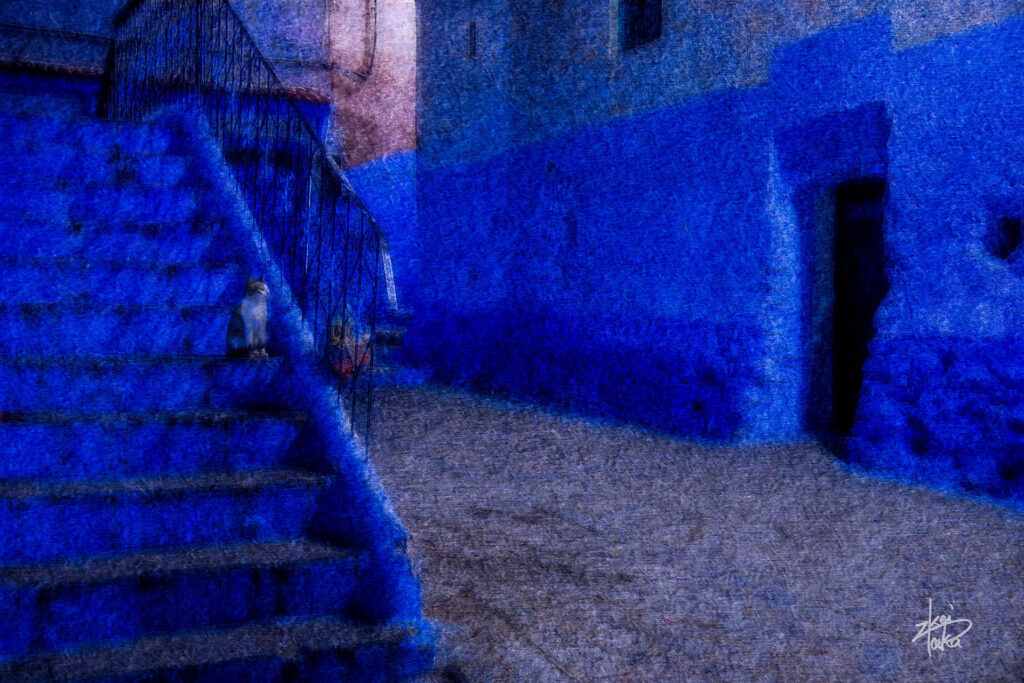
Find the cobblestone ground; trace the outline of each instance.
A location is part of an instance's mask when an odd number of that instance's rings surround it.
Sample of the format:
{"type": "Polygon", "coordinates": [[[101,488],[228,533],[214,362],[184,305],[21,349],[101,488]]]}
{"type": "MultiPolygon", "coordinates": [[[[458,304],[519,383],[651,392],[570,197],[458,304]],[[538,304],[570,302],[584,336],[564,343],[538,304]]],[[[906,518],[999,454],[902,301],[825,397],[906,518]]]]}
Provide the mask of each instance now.
{"type": "MultiPolygon", "coordinates": [[[[417,387],[381,391],[373,461],[412,539],[409,547],[423,582],[426,615],[441,628],[443,649],[436,672],[425,680],[512,681],[879,681],[1024,681],[1024,516],[991,505],[868,478],[849,471],[814,444],[764,448],[707,446],[625,427],[551,415],[535,408],[488,400],[448,389],[417,387]],[[930,598],[933,613],[973,622],[957,647],[929,653],[916,624],[927,619],[930,598]]],[[[963,622],[946,627],[950,637],[967,626],[963,622]]]]}

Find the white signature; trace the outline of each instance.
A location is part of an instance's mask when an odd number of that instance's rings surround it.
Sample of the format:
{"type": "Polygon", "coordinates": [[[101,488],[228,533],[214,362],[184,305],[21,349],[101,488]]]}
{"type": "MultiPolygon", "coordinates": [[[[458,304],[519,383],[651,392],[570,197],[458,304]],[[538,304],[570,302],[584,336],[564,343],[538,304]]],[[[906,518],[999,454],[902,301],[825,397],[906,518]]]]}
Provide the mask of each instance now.
{"type": "MultiPolygon", "coordinates": [[[[969,619],[953,619],[948,615],[939,615],[932,618],[932,599],[929,597],[928,620],[915,624],[919,629],[917,635],[913,638],[912,643],[916,643],[921,638],[925,639],[929,657],[931,657],[933,650],[943,651],[947,648],[957,648],[961,647],[960,639],[974,626],[969,619]],[[958,624],[967,624],[959,633],[953,634],[947,633],[947,628],[958,624]],[[938,631],[942,632],[934,636],[929,635],[938,631]]],[[[953,609],[952,603],[949,609],[953,609]]]]}

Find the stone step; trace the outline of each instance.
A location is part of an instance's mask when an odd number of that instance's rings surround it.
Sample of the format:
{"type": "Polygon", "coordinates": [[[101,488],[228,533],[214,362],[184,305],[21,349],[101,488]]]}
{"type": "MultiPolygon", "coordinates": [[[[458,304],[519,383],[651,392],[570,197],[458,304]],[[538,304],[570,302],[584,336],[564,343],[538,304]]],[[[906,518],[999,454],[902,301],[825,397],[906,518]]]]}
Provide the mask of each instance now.
{"type": "Polygon", "coordinates": [[[286,616],[316,616],[346,613],[356,583],[357,557],[351,551],[303,538],[277,541],[205,546],[187,546],[173,549],[91,557],[79,562],[59,561],[36,564],[0,566],[0,600],[15,616],[0,633],[0,658],[27,654],[34,650],[56,650],[93,641],[125,640],[155,633],[235,625],[250,621],[286,616]]]}
{"type": "MultiPolygon", "coordinates": [[[[42,302],[74,300],[101,303],[138,303],[219,304],[236,303],[243,296],[246,277],[240,264],[208,261],[202,263],[166,262],[138,259],[108,260],[73,257],[21,259],[0,264],[0,287],[25,301],[42,302]],[[61,281],[38,285],[25,283],[34,276],[42,280],[55,279],[61,281]],[[2,271],[6,267],[20,271],[15,275],[5,276],[2,271]],[[157,291],[141,293],[143,289],[157,291]]],[[[10,303],[14,298],[5,298],[10,303]]]]}
{"type": "MultiPolygon", "coordinates": [[[[13,192],[9,190],[4,202],[0,204],[0,220],[7,221],[15,221],[35,216],[40,216],[57,218],[69,216],[73,198],[71,193],[55,186],[49,188],[37,183],[31,183],[25,191],[13,192]]],[[[26,161],[26,167],[32,168],[32,161],[39,160],[26,161]]]]}
{"type": "Polygon", "coordinates": [[[74,196],[97,184],[103,184],[116,188],[136,188],[149,189],[188,184],[189,160],[182,156],[170,155],[142,155],[132,156],[113,150],[95,150],[75,154],[68,159],[67,148],[54,143],[30,147],[25,145],[0,148],[0,188],[8,196],[25,193],[26,188],[33,188],[37,193],[57,189],[74,196]]]}
{"type": "Polygon", "coordinates": [[[58,125],[81,117],[85,112],[82,101],[73,98],[57,97],[47,94],[32,92],[21,92],[13,89],[1,88],[0,93],[0,110],[8,116],[31,121],[42,119],[59,131],[66,127],[58,125]],[[39,112],[47,112],[45,117],[38,116],[39,112]]]}
{"type": "Polygon", "coordinates": [[[434,656],[433,648],[422,624],[397,622],[381,626],[362,626],[334,617],[286,618],[255,622],[228,629],[208,629],[153,636],[120,643],[106,643],[57,652],[46,652],[23,658],[0,660],[0,678],[11,683],[115,680],[121,683],[141,683],[145,681],[190,681],[194,683],[235,681],[400,681],[429,668],[434,656]]]}
{"type": "Polygon", "coordinates": [[[56,189],[36,188],[36,191],[18,192],[9,200],[0,205],[0,222],[7,225],[50,224],[74,226],[79,224],[104,223],[115,228],[127,226],[129,231],[134,224],[154,224],[192,226],[197,219],[196,198],[193,189],[181,186],[166,188],[130,188],[121,189],[106,183],[96,183],[93,190],[84,190],[73,193],[56,189]]]}
{"type": "MultiPolygon", "coordinates": [[[[194,189],[186,186],[150,187],[127,185],[123,187],[101,182],[81,186],[76,192],[68,211],[71,219],[85,222],[100,221],[111,223],[163,223],[168,224],[191,225],[197,216],[197,197],[194,189]]],[[[0,215],[6,214],[0,209],[0,215]]]]}
{"type": "Polygon", "coordinates": [[[290,459],[292,447],[308,420],[304,414],[280,411],[234,410],[228,411],[191,409],[176,411],[89,413],[83,412],[0,412],[0,480],[20,480],[33,477],[72,479],[93,477],[156,476],[173,473],[200,473],[212,471],[252,471],[280,465],[290,459]]]}
{"type": "Polygon", "coordinates": [[[4,244],[4,254],[22,257],[86,257],[92,259],[125,260],[134,259],[168,263],[200,263],[210,254],[218,261],[232,260],[232,250],[224,247],[218,238],[219,224],[201,222],[188,224],[159,222],[145,223],[118,223],[110,221],[76,222],[66,216],[37,216],[23,219],[0,218],[0,244],[4,244]]]}
{"type": "Polygon", "coordinates": [[[173,155],[140,155],[129,157],[116,162],[120,171],[122,180],[131,179],[145,187],[160,187],[173,186],[186,181],[189,168],[189,160],[185,157],[173,155]]]}
{"type": "Polygon", "coordinates": [[[55,142],[48,142],[37,145],[13,145],[0,148],[0,187],[12,197],[15,193],[24,194],[33,190],[38,191],[59,189],[63,191],[71,190],[75,173],[93,174],[95,179],[113,178],[107,156],[91,157],[72,161],[65,147],[55,142]],[[63,179],[63,185],[56,184],[63,179]]]}
{"type": "Polygon", "coordinates": [[[260,361],[210,356],[67,356],[48,356],[0,357],[0,413],[35,411],[84,411],[95,412],[177,410],[200,408],[225,409],[233,407],[250,407],[269,404],[268,388],[281,366],[280,359],[273,358],[260,361]]]}
{"type": "Polygon", "coordinates": [[[29,257],[25,258],[0,258],[0,300],[7,304],[75,302],[87,303],[127,304],[229,305],[238,301],[244,294],[246,278],[237,264],[184,264],[131,260],[105,260],[68,257],[47,258],[29,257]]]}
{"type": "Polygon", "coordinates": [[[121,187],[113,183],[101,181],[79,186],[73,191],[59,187],[48,189],[42,184],[33,185],[30,191],[21,191],[10,194],[0,206],[0,221],[7,223],[18,221],[40,223],[103,222],[111,224],[156,223],[191,225],[197,216],[197,204],[194,190],[187,186],[159,187],[144,187],[137,184],[121,187]]]}
{"type": "MultiPolygon", "coordinates": [[[[313,513],[319,492],[330,482],[327,476],[305,471],[276,469],[244,472],[208,472],[106,479],[60,480],[29,479],[0,481],[0,564],[39,563],[109,553],[120,553],[182,546],[277,540],[302,537],[313,513]]],[[[149,452],[138,457],[150,458],[149,452]]]]}
{"type": "Polygon", "coordinates": [[[203,306],[152,305],[54,304],[23,304],[0,304],[0,355],[110,355],[133,354],[178,355],[184,354],[217,355],[225,353],[227,328],[232,308],[225,305],[203,306]]]}

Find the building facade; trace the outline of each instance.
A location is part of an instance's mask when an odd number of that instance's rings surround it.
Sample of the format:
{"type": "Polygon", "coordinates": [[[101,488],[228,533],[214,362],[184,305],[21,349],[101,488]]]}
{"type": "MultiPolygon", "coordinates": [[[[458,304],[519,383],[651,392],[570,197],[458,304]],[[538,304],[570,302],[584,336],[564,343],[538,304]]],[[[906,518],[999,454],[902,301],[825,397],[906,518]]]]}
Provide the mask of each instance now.
{"type": "MultiPolygon", "coordinates": [[[[734,2],[627,0],[556,1],[369,0],[304,4],[288,0],[268,5],[241,1],[236,7],[285,81],[333,106],[323,134],[388,233],[401,303],[413,312],[404,358],[439,380],[714,441],[766,442],[811,437],[833,444],[853,461],[1002,496],[1024,492],[1024,349],[1020,244],[1024,206],[1024,107],[1019,96],[1024,52],[1024,8],[1012,0],[968,4],[941,0],[734,2]]],[[[30,51],[32,28],[65,31],[66,59],[100,68],[104,53],[89,37],[109,37],[119,2],[2,4],[6,51],[30,51]]]]}
{"type": "Polygon", "coordinates": [[[393,231],[415,320],[407,347],[409,361],[431,368],[438,379],[706,439],[761,442],[814,436],[835,445],[856,462],[999,495],[1018,495],[1024,454],[1024,366],[1019,359],[1022,284],[1017,250],[1024,199],[1024,110],[1018,96],[1024,28],[1018,3],[852,2],[722,3],[605,1],[586,3],[420,1],[419,8],[415,221],[393,231]]]}

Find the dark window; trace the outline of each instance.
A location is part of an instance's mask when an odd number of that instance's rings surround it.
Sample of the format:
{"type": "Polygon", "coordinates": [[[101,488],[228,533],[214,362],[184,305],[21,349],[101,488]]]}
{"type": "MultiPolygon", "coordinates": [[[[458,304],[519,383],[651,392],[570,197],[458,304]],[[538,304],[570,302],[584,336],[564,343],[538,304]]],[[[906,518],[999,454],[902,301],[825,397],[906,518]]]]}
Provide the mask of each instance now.
{"type": "Polygon", "coordinates": [[[468,27],[467,50],[468,57],[473,58],[477,57],[477,25],[475,21],[470,21],[468,27]]]}
{"type": "Polygon", "coordinates": [[[1004,260],[1009,260],[1018,250],[1022,241],[1022,218],[1003,217],[998,220],[986,237],[985,242],[986,247],[992,255],[1004,260]]]}
{"type": "Polygon", "coordinates": [[[650,42],[660,37],[662,29],[662,0],[621,0],[620,9],[620,40],[621,50],[625,51],[650,42]]]}

